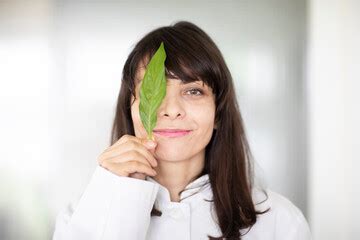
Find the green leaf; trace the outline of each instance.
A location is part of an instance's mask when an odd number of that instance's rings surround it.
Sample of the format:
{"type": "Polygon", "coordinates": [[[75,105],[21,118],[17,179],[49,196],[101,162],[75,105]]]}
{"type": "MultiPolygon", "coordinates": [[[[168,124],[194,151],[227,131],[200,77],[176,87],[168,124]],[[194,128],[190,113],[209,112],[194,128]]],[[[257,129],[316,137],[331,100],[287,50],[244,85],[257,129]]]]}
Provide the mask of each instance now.
{"type": "Polygon", "coordinates": [[[146,130],[148,135],[148,139],[154,139],[152,132],[156,125],[157,119],[157,111],[161,104],[166,94],[166,90],[167,84],[166,85],[165,66],[166,53],[165,51],[163,42],[161,42],[160,46],[155,53],[151,59],[148,65],[143,79],[141,83],[140,92],[140,102],[139,107],[140,117],[143,125],[146,130]]]}

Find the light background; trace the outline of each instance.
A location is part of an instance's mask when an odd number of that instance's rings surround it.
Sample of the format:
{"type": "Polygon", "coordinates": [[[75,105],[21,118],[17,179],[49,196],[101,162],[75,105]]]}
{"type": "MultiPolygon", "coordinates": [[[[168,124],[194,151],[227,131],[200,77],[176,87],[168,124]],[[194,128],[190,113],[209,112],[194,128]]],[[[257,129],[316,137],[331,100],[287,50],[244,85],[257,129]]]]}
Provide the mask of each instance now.
{"type": "Polygon", "coordinates": [[[358,1],[297,1],[275,0],[207,1],[59,1],[38,0],[34,1],[0,1],[0,217],[0,239],[51,239],[56,214],[69,201],[77,198],[85,188],[96,165],[96,158],[108,145],[123,65],[134,44],[146,33],[158,27],[172,24],[179,20],[187,20],[195,23],[211,36],[221,50],[233,76],[238,99],[252,150],[255,155],[258,178],[273,190],[284,195],[300,208],[308,220],[315,239],[354,239],[359,233],[354,216],[360,212],[354,208],[359,200],[359,178],[355,174],[359,166],[359,142],[355,137],[359,135],[359,73],[355,66],[359,61],[359,31],[356,27],[360,20],[356,12],[360,10],[358,1]]]}

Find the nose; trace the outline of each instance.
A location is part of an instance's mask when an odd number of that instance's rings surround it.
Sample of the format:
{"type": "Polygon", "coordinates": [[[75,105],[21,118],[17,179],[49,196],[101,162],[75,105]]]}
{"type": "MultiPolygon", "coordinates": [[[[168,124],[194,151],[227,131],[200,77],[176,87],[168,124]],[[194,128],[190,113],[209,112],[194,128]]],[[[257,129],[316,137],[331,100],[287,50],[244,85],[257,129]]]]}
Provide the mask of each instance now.
{"type": "Polygon", "coordinates": [[[180,119],[184,117],[185,116],[185,112],[180,98],[174,94],[172,94],[168,91],[169,87],[168,86],[166,95],[163,100],[159,108],[158,113],[159,118],[167,118],[171,120],[174,120],[178,118],[180,119]]]}

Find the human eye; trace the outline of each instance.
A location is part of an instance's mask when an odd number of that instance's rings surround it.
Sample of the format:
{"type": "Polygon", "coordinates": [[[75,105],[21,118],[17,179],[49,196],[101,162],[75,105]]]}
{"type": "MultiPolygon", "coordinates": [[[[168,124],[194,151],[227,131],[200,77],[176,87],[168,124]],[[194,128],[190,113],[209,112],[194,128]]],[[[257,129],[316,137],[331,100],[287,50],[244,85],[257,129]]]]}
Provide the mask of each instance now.
{"type": "Polygon", "coordinates": [[[185,92],[189,95],[199,96],[203,95],[203,90],[198,88],[192,88],[188,90],[185,92]]]}

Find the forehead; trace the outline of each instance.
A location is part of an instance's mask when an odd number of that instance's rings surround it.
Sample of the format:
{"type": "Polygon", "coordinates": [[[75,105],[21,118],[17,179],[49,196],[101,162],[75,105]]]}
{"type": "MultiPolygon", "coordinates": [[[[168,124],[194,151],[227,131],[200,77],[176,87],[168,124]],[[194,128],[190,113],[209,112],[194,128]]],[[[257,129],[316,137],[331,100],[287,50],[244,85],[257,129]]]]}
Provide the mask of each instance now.
{"type": "MultiPolygon", "coordinates": [[[[142,61],[141,61],[138,65],[135,77],[135,85],[138,85],[142,80],[144,76],[146,71],[146,67],[142,61]]],[[[196,80],[188,83],[183,82],[181,79],[177,78],[173,78],[169,77],[168,79],[167,77],[167,83],[168,85],[173,83],[184,84],[188,84],[190,83],[199,85],[203,86],[207,86],[204,81],[200,80],[196,80]]],[[[171,71],[170,73],[173,75],[174,75],[171,71]]]]}

